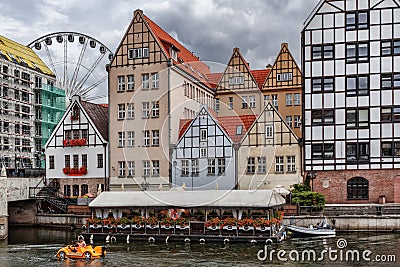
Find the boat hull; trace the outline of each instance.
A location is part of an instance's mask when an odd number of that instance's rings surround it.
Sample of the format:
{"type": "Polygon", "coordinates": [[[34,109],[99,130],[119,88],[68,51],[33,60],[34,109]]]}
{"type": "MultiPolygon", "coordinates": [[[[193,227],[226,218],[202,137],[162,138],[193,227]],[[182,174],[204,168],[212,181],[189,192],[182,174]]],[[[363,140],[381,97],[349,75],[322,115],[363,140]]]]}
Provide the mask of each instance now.
{"type": "Polygon", "coordinates": [[[332,237],[336,236],[336,232],[335,229],[312,228],[303,227],[291,225],[290,225],[286,227],[286,230],[291,232],[294,237],[332,237]]]}

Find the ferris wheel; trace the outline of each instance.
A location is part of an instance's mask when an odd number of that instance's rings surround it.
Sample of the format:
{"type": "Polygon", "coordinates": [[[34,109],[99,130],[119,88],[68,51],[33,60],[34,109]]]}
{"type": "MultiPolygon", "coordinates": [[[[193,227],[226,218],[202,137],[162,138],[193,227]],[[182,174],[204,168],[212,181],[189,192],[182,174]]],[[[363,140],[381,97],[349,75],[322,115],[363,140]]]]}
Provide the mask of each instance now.
{"type": "Polygon", "coordinates": [[[36,50],[36,52],[56,76],[56,82],[55,86],[64,90],[68,99],[75,95],[80,95],[83,100],[90,101],[98,100],[107,98],[107,76],[106,65],[113,59],[113,54],[109,48],[101,42],[85,34],[74,32],[56,32],[41,37],[31,42],[28,47],[36,50]]]}

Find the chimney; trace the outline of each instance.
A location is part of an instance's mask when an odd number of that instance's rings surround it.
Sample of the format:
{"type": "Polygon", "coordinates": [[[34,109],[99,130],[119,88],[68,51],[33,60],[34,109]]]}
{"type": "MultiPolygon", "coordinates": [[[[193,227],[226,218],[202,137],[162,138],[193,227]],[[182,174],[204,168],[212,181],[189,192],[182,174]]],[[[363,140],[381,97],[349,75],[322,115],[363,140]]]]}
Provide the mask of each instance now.
{"type": "Polygon", "coordinates": [[[270,64],[269,63],[266,67],[266,69],[272,69],[272,65],[270,64]]]}

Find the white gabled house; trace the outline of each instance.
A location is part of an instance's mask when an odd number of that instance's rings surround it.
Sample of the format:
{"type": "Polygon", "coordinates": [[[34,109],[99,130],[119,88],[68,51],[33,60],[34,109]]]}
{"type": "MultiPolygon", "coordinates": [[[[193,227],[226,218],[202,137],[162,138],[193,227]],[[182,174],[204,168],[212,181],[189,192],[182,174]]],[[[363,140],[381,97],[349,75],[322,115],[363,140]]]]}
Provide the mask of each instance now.
{"type": "Polygon", "coordinates": [[[64,195],[64,197],[75,197],[82,196],[86,194],[96,195],[100,186],[103,190],[108,188],[108,107],[103,105],[95,104],[80,100],[80,96],[74,96],[62,119],[60,121],[45,145],[46,163],[46,171],[47,177],[64,195]]]}
{"type": "Polygon", "coordinates": [[[255,115],[232,116],[218,117],[213,115],[204,106],[193,120],[181,120],[179,139],[172,153],[172,182],[173,186],[180,186],[185,185],[188,190],[203,190],[216,189],[225,190],[237,188],[235,153],[234,146],[240,141],[255,118],[255,115]]]}

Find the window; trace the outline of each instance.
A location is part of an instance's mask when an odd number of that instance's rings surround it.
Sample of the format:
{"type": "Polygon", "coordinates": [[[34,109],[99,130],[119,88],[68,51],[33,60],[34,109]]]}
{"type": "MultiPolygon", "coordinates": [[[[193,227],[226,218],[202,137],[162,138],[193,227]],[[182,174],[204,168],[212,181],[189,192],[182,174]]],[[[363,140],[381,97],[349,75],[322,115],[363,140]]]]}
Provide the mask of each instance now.
{"type": "Polygon", "coordinates": [[[86,129],[82,130],[81,131],[81,137],[84,139],[88,139],[88,130],[86,129]]]}
{"type": "Polygon", "coordinates": [[[118,92],[122,92],[125,91],[125,76],[118,76],[118,92]]]}
{"type": "Polygon", "coordinates": [[[256,106],[256,97],[254,96],[249,96],[249,107],[251,108],[255,108],[256,106]]]}
{"type": "Polygon", "coordinates": [[[128,131],[127,134],[127,146],[130,147],[134,147],[135,145],[135,136],[134,131],[128,131]]]}
{"type": "Polygon", "coordinates": [[[250,157],[248,158],[247,167],[247,173],[250,174],[254,174],[255,172],[255,159],[254,157],[250,157]]]}
{"type": "Polygon", "coordinates": [[[73,168],[79,168],[79,155],[73,155],[73,168]]]}
{"type": "Polygon", "coordinates": [[[294,105],[296,106],[300,106],[301,104],[301,94],[299,93],[295,93],[294,96],[294,105]]]}
{"type": "Polygon", "coordinates": [[[160,167],[159,160],[153,160],[152,163],[152,176],[159,176],[160,172],[160,167]]]}
{"type": "Polygon", "coordinates": [[[215,110],[218,112],[220,109],[220,99],[219,98],[215,98],[215,110]]]}
{"type": "Polygon", "coordinates": [[[146,119],[149,118],[150,111],[149,102],[142,102],[142,118],[146,119]]]}
{"type": "Polygon", "coordinates": [[[278,108],[278,95],[277,94],[273,94],[272,97],[272,104],[277,110],[278,108]]]}
{"type": "Polygon", "coordinates": [[[346,78],[346,95],[349,96],[364,95],[368,95],[369,93],[369,76],[368,76],[362,75],[364,76],[350,76],[346,78]]]}
{"type": "Polygon", "coordinates": [[[149,56],[149,53],[148,48],[136,48],[134,49],[129,49],[128,52],[128,59],[143,58],[145,58],[149,56]]]}
{"type": "Polygon", "coordinates": [[[207,152],[207,148],[200,148],[200,157],[203,158],[207,158],[208,153],[207,152]]]}
{"type": "Polygon", "coordinates": [[[236,135],[242,135],[243,133],[243,125],[238,125],[236,128],[236,135]]]}
{"type": "Polygon", "coordinates": [[[233,109],[233,97],[229,97],[228,100],[229,101],[228,106],[229,109],[233,109]]]}
{"type": "Polygon", "coordinates": [[[159,146],[159,130],[152,130],[152,146],[157,147],[159,146]]]}
{"type": "Polygon", "coordinates": [[[369,44],[367,43],[363,43],[359,43],[347,44],[346,47],[346,61],[347,63],[366,62],[369,60],[369,44]]]}
{"type": "Polygon", "coordinates": [[[350,199],[368,199],[369,197],[369,192],[368,194],[369,188],[369,181],[366,179],[362,177],[355,177],[347,181],[347,198],[350,199]]]}
{"type": "Polygon", "coordinates": [[[226,166],[225,163],[226,163],[224,158],[219,158],[218,161],[218,175],[224,175],[225,173],[226,166]]]}
{"type": "Polygon", "coordinates": [[[149,130],[145,130],[144,132],[143,130],[143,146],[148,147],[150,146],[150,132],[149,130]]]}
{"type": "Polygon", "coordinates": [[[141,162],[143,163],[143,176],[150,176],[150,170],[151,166],[150,165],[150,161],[145,161],[141,162]]]}
{"type": "Polygon", "coordinates": [[[157,101],[153,101],[152,104],[152,118],[158,118],[159,116],[159,111],[160,113],[159,106],[159,102],[157,101]]]}
{"type": "Polygon", "coordinates": [[[121,120],[125,118],[125,104],[118,104],[118,119],[121,120]]]}
{"type": "Polygon", "coordinates": [[[334,124],[335,118],[334,120],[334,115],[335,113],[333,109],[326,109],[324,110],[312,110],[312,124],[315,125],[321,125],[334,124]]]}
{"type": "Polygon", "coordinates": [[[134,103],[128,103],[127,106],[127,119],[133,119],[135,118],[134,109],[134,103]]]}
{"type": "Polygon", "coordinates": [[[382,157],[400,157],[400,142],[382,142],[382,157]]]}
{"type": "Polygon", "coordinates": [[[200,141],[207,141],[208,136],[207,135],[207,129],[200,129],[200,141]]]}
{"type": "Polygon", "coordinates": [[[392,40],[382,41],[381,44],[381,56],[393,56],[400,55],[400,40],[396,39],[397,40],[392,40]]]}
{"type": "Polygon", "coordinates": [[[275,172],[278,173],[283,173],[284,171],[284,157],[278,156],[280,157],[275,157],[276,161],[275,162],[275,172]]]}
{"type": "Polygon", "coordinates": [[[242,109],[244,109],[248,108],[248,103],[247,96],[243,96],[242,99],[242,109]]]}
{"type": "Polygon", "coordinates": [[[182,160],[181,165],[182,163],[182,176],[188,176],[189,174],[189,160],[182,160]]]}
{"type": "Polygon", "coordinates": [[[360,162],[360,163],[369,161],[369,143],[364,143],[358,142],[360,143],[347,143],[346,146],[346,157],[347,161],[351,163],[355,163],[360,162]]]}
{"type": "Polygon", "coordinates": [[[333,159],[334,153],[334,144],[315,144],[313,145],[312,146],[312,158],[315,159],[333,159]]]}
{"type": "Polygon", "coordinates": [[[350,109],[346,111],[346,127],[349,128],[359,128],[368,127],[369,125],[369,110],[367,109],[350,109]]]}
{"type": "Polygon", "coordinates": [[[125,132],[118,132],[118,147],[124,147],[125,145],[125,132]]]}
{"type": "Polygon", "coordinates": [[[293,74],[291,73],[280,73],[282,74],[277,74],[277,78],[276,76],[277,82],[291,81],[293,78],[293,74]]]}
{"type": "Polygon", "coordinates": [[[54,156],[49,156],[49,169],[55,169],[55,167],[54,156]]]}
{"type": "Polygon", "coordinates": [[[320,60],[333,59],[334,57],[334,45],[328,44],[330,45],[316,45],[312,46],[312,59],[315,60],[320,60]]]}
{"type": "Polygon", "coordinates": [[[82,184],[81,187],[81,196],[82,196],[88,193],[88,185],[86,184],[82,184]]]}
{"type": "Polygon", "coordinates": [[[129,91],[133,91],[134,89],[135,82],[134,81],[134,75],[127,75],[127,90],[129,91]]]}
{"type": "Polygon", "coordinates": [[[79,185],[75,185],[77,184],[73,185],[72,186],[72,195],[75,197],[79,196],[79,185]]]}
{"type": "Polygon", "coordinates": [[[81,157],[81,166],[88,168],[87,167],[87,154],[82,154],[81,157]]]}
{"type": "Polygon", "coordinates": [[[286,121],[287,125],[291,128],[293,127],[292,118],[292,116],[286,116],[286,121]]]}
{"type": "Polygon", "coordinates": [[[298,115],[294,115],[294,127],[296,128],[300,128],[302,123],[301,118],[302,117],[298,115]]]}
{"type": "Polygon", "coordinates": [[[396,107],[390,108],[390,107],[388,108],[382,108],[381,119],[382,122],[399,122],[400,120],[400,107],[396,107]]]}
{"type": "Polygon", "coordinates": [[[257,172],[259,174],[265,174],[266,172],[266,157],[258,157],[257,172]]]}
{"type": "Polygon", "coordinates": [[[369,18],[367,10],[362,12],[361,11],[359,12],[352,12],[346,13],[346,30],[367,29],[369,26],[368,18],[369,18]]]}
{"type": "Polygon", "coordinates": [[[64,185],[64,196],[66,197],[70,197],[71,195],[71,186],[69,185],[64,185]]]}
{"type": "Polygon", "coordinates": [[[295,156],[287,156],[287,172],[290,173],[295,173],[296,171],[296,169],[295,156]]]}
{"type": "Polygon", "coordinates": [[[128,177],[134,177],[135,175],[135,162],[133,161],[128,161],[127,163],[128,173],[128,177]]]}
{"type": "Polygon", "coordinates": [[[266,124],[266,138],[269,139],[269,138],[273,138],[273,124],[266,124]]]}
{"type": "Polygon", "coordinates": [[[195,160],[191,160],[192,168],[192,175],[194,176],[198,176],[199,174],[199,163],[198,159],[193,159],[195,160]]]}
{"type": "Polygon", "coordinates": [[[69,168],[70,166],[70,155],[64,155],[64,166],[65,168],[69,168]]]}
{"type": "Polygon", "coordinates": [[[104,158],[103,154],[97,154],[97,168],[103,168],[104,164],[104,158]]]}
{"type": "Polygon", "coordinates": [[[244,84],[244,76],[237,76],[235,77],[229,77],[229,81],[228,79],[229,85],[239,85],[244,84]]]}
{"type": "Polygon", "coordinates": [[[293,104],[293,98],[292,100],[293,96],[292,94],[286,94],[286,106],[292,106],[293,104]]]}
{"type": "Polygon", "coordinates": [[[149,89],[149,74],[142,74],[142,89],[149,89]]]}
{"type": "Polygon", "coordinates": [[[386,89],[399,88],[400,86],[400,74],[398,73],[389,73],[387,74],[381,74],[381,87],[382,89],[386,89]]]}
{"type": "Polygon", "coordinates": [[[210,175],[215,175],[215,159],[208,159],[208,163],[207,174],[210,175]]]}
{"type": "Polygon", "coordinates": [[[158,88],[159,86],[159,84],[158,73],[152,73],[152,88],[158,88]]]}
{"type": "Polygon", "coordinates": [[[126,173],[125,166],[125,161],[118,161],[118,177],[125,177],[126,173]]]}

